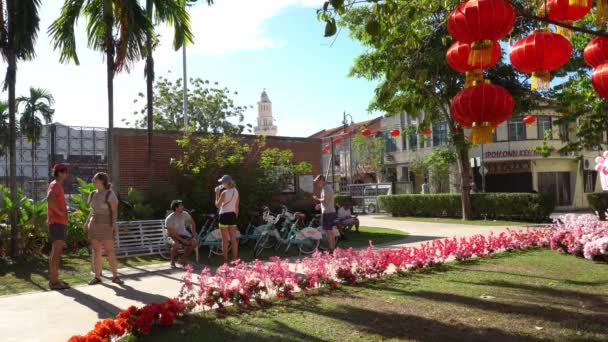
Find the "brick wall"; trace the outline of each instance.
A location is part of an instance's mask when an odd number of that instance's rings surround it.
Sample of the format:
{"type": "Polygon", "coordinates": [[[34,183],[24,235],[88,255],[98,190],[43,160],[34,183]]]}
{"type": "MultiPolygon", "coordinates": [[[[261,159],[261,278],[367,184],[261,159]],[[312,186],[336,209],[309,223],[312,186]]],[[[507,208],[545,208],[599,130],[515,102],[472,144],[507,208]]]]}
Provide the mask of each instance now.
{"type": "MultiPolygon", "coordinates": [[[[113,130],[113,139],[114,143],[112,172],[114,185],[119,191],[121,195],[126,195],[127,189],[131,186],[145,193],[148,188],[147,138],[147,130],[118,128],[113,130]]],[[[180,138],[180,133],[174,132],[159,132],[154,133],[153,144],[153,174],[156,182],[168,184],[169,180],[169,164],[171,158],[177,158],[181,152],[176,143],[176,139],[180,138]]],[[[321,143],[320,139],[282,137],[267,137],[267,146],[291,150],[294,154],[295,162],[309,162],[312,166],[313,174],[320,174],[320,157],[321,143]]],[[[253,142],[256,136],[242,135],[241,138],[249,142],[253,142]]]]}

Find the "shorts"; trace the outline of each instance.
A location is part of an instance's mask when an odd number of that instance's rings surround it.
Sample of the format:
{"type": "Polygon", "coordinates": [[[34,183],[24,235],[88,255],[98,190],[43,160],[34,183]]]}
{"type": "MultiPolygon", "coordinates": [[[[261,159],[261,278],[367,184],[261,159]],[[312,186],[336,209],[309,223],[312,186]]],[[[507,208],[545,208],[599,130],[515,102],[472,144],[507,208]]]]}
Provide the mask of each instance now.
{"type": "Polygon", "coordinates": [[[53,223],[48,226],[49,232],[48,236],[49,238],[49,242],[52,243],[55,241],[65,241],[67,237],[67,225],[61,224],[53,223]]]}
{"type": "Polygon", "coordinates": [[[219,228],[236,227],[237,225],[237,216],[235,212],[227,212],[229,213],[224,213],[220,214],[219,219],[219,228]]]}
{"type": "Polygon", "coordinates": [[[336,213],[324,213],[322,216],[322,226],[323,230],[332,230],[336,219],[337,217],[336,213]]]}

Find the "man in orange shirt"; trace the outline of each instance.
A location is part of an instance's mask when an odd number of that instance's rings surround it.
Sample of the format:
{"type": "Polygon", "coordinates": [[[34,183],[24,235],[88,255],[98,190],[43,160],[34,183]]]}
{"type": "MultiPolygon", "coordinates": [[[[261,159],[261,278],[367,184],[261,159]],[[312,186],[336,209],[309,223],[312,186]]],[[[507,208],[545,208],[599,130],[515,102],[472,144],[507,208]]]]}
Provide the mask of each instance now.
{"type": "Polygon", "coordinates": [[[54,181],[51,182],[48,188],[46,200],[48,205],[47,208],[47,221],[49,229],[49,241],[52,247],[49,258],[49,288],[52,290],[61,290],[71,288],[68,284],[58,279],[60,263],[67,235],[68,214],[62,182],[68,177],[68,168],[63,164],[58,164],[53,167],[53,173],[54,181]]]}

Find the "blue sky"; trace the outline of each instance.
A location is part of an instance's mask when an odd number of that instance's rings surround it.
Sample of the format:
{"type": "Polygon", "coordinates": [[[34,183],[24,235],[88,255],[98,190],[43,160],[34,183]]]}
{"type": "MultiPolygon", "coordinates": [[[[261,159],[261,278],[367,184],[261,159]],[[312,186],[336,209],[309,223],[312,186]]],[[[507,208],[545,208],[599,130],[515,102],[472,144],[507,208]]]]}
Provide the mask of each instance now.
{"type": "MultiPolygon", "coordinates": [[[[246,113],[246,123],[255,123],[256,105],[262,89],[266,88],[272,102],[280,136],[307,136],[321,129],[340,125],[343,110],[349,113],[358,121],[371,118],[366,109],[374,91],[375,83],[347,77],[353,59],[364,50],[343,31],[332,48],[329,40],[322,36],[324,26],[316,20],[316,10],[323,0],[217,0],[213,7],[198,5],[190,9],[196,41],[188,50],[188,76],[216,81],[239,93],[236,99],[237,104],[255,106],[246,113]]],[[[78,30],[78,49],[81,65],[63,65],[58,62],[58,53],[52,49],[46,30],[54,18],[58,16],[62,0],[42,1],[42,18],[40,35],[37,46],[38,57],[35,61],[19,64],[17,94],[25,94],[31,85],[49,89],[56,98],[55,120],[65,124],[107,127],[105,67],[101,54],[88,50],[85,40],[83,20],[78,30]]],[[[130,74],[118,75],[115,81],[115,126],[123,126],[121,118],[131,118],[133,110],[141,108],[132,102],[139,92],[144,92],[143,63],[137,63],[130,74]]],[[[155,54],[157,76],[181,77],[181,52],[174,52],[170,47],[171,31],[161,27],[162,42],[155,54]]]]}

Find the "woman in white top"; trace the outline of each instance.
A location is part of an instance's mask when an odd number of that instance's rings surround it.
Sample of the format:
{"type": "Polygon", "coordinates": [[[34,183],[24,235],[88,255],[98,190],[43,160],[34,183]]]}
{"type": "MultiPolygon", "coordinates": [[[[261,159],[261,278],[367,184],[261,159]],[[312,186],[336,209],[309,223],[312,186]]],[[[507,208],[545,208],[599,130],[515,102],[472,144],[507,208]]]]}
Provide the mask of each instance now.
{"type": "Polygon", "coordinates": [[[235,187],[232,177],[228,175],[225,175],[217,181],[222,184],[215,189],[216,199],[215,204],[219,211],[219,225],[222,237],[222,250],[225,264],[228,262],[228,246],[230,241],[232,248],[232,259],[236,260],[238,256],[237,225],[239,210],[239,195],[238,191],[235,187]]]}

